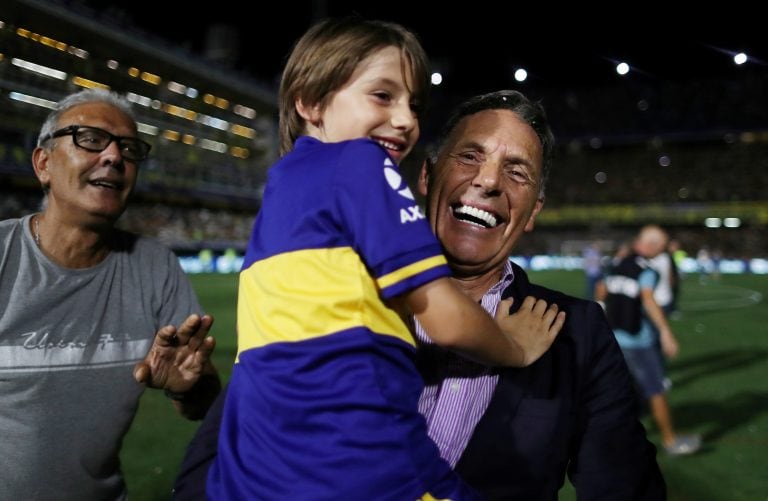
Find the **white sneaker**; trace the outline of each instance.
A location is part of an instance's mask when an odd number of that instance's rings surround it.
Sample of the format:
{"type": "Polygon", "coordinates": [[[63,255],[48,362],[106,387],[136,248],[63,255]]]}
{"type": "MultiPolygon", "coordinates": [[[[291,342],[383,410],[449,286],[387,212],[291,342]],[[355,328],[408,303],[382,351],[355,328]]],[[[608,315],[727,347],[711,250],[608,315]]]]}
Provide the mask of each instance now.
{"type": "Polygon", "coordinates": [[[701,447],[701,436],[697,434],[693,435],[678,435],[675,439],[673,443],[667,446],[664,446],[665,451],[670,455],[675,456],[692,454],[698,451],[701,447]]]}

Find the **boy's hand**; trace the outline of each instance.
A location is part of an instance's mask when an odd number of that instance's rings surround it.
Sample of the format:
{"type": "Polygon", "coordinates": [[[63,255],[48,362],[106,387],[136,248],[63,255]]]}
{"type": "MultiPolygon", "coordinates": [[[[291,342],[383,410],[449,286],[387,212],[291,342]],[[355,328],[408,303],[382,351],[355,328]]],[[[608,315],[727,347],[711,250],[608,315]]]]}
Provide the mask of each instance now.
{"type": "Polygon", "coordinates": [[[556,304],[547,305],[546,301],[527,296],[516,313],[510,314],[509,310],[514,300],[510,298],[501,301],[496,311],[495,320],[508,339],[518,347],[521,353],[521,360],[517,367],[525,367],[536,361],[547,351],[562,328],[566,317],[565,312],[559,312],[556,304]]]}

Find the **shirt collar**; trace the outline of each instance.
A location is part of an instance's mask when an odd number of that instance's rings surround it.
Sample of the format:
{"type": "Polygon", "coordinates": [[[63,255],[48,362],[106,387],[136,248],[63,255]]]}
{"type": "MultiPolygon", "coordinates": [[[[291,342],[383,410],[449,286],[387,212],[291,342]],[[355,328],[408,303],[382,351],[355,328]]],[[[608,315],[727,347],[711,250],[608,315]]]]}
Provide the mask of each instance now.
{"type": "Polygon", "coordinates": [[[513,283],[514,279],[514,271],[510,260],[508,258],[504,264],[504,268],[503,268],[500,281],[495,284],[487,291],[485,295],[494,294],[499,294],[513,283]]]}
{"type": "MultiPolygon", "coordinates": [[[[506,260],[501,274],[502,278],[487,291],[481,299],[480,303],[485,309],[494,311],[500,300],[502,292],[514,282],[514,271],[510,260],[506,260]]],[[[427,336],[419,322],[414,318],[416,336],[417,340],[423,343],[431,344],[432,342],[427,336]]]]}

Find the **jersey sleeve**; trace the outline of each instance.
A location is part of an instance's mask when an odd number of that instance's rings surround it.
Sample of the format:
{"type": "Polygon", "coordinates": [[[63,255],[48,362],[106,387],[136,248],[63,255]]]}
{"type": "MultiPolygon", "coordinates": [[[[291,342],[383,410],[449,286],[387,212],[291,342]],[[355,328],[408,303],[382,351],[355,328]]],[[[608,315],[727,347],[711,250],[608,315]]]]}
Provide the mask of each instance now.
{"type": "Polygon", "coordinates": [[[449,276],[450,272],[439,242],[432,232],[427,220],[397,166],[382,147],[370,140],[351,141],[339,157],[339,162],[335,170],[334,184],[336,208],[355,250],[359,254],[374,277],[384,298],[392,297],[444,276],[449,276]]]}

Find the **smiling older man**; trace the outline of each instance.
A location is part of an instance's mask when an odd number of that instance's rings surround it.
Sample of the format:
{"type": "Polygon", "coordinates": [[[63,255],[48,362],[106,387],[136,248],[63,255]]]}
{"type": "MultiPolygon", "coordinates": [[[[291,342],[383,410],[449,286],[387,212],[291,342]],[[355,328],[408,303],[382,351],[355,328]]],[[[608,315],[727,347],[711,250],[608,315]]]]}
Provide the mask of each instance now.
{"type": "MultiPolygon", "coordinates": [[[[544,188],[554,142],[543,108],[516,91],[499,91],[470,99],[458,107],[446,124],[436,159],[425,162],[418,181],[419,191],[426,196],[428,216],[461,289],[493,314],[503,297],[515,297],[514,308],[529,294],[567,311],[565,325],[549,350],[538,361],[524,369],[493,369],[474,363],[429,343],[417,324],[418,364],[426,382],[419,409],[427,420],[429,432],[444,458],[474,487],[491,500],[555,500],[567,473],[580,499],[655,500],[666,499],[666,487],[656,460],[656,452],[638,418],[637,401],[628,369],[603,312],[596,302],[579,299],[530,283],[524,271],[508,259],[522,235],[534,229],[535,220],[544,203],[544,188]]],[[[215,452],[222,398],[218,398],[190,445],[175,487],[175,499],[204,499],[205,472],[215,452]]]]}
{"type": "Polygon", "coordinates": [[[445,458],[469,483],[491,499],[555,500],[567,473],[581,499],[665,499],[665,484],[655,458],[655,451],[638,419],[637,401],[627,367],[601,308],[594,302],[576,298],[530,283],[524,271],[508,259],[519,239],[534,228],[535,220],[544,203],[544,191],[554,141],[543,108],[516,91],[501,91],[471,98],[456,109],[445,126],[435,160],[424,163],[419,180],[419,191],[427,197],[427,214],[461,288],[493,314],[501,299],[513,296],[517,305],[527,294],[558,305],[567,314],[564,328],[546,355],[526,369],[487,368],[430,345],[421,333],[420,366],[427,384],[420,401],[420,411],[427,419],[429,431],[445,458]]]}

